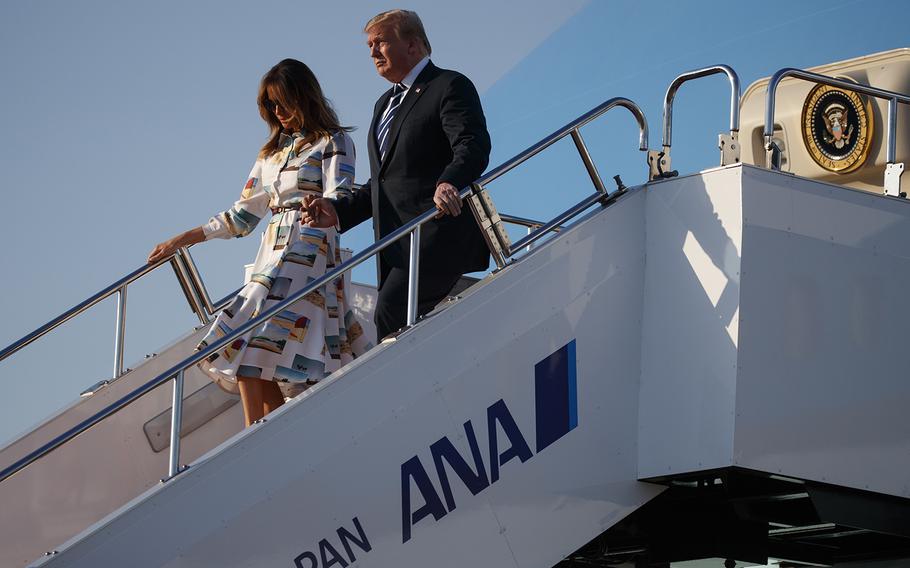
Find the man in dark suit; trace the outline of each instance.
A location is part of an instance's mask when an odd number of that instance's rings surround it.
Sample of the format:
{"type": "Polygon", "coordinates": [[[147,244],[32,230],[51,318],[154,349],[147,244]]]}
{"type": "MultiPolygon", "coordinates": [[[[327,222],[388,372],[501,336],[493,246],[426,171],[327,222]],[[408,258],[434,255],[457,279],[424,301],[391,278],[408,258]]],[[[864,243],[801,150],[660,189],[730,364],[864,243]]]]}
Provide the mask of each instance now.
{"type": "MultiPolygon", "coordinates": [[[[377,100],[367,138],[371,177],[350,199],[309,199],[303,220],[313,226],[340,225],[342,232],[372,216],[377,241],[436,205],[440,216],[422,227],[418,297],[418,316],[427,313],[447,295],[463,273],[487,269],[490,254],[472,214],[463,211],[457,192],[479,177],[489,162],[490,140],[478,94],[470,80],[458,72],[437,68],[429,59],[431,48],[418,14],[403,10],[394,10],[374,16],[364,28],[370,53],[379,74],[394,85],[377,100]]],[[[379,253],[379,294],[375,317],[379,339],[406,325],[409,243],[406,237],[379,253]]]]}

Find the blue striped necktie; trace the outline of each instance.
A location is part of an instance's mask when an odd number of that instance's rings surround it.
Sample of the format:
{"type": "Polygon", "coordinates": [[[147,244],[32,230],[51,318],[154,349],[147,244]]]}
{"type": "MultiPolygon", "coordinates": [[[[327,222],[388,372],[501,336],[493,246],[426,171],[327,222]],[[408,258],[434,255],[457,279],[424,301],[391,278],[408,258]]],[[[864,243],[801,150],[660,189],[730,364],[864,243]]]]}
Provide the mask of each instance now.
{"type": "Polygon", "coordinates": [[[390,126],[394,118],[395,114],[403,99],[406,92],[405,88],[401,83],[396,83],[393,88],[391,98],[387,109],[382,116],[378,125],[377,134],[376,133],[380,156],[380,160],[384,159],[389,146],[389,136],[390,126]]]}

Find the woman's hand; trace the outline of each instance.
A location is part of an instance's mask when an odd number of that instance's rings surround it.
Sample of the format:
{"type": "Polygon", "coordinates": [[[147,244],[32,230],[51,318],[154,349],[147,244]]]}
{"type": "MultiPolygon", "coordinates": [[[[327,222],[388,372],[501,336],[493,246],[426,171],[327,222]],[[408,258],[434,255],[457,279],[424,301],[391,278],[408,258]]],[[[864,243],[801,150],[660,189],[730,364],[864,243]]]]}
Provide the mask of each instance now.
{"type": "Polygon", "coordinates": [[[178,237],[173,238],[157,244],[149,254],[147,260],[150,265],[174,253],[180,246],[177,241],[178,237]]]}
{"type": "Polygon", "coordinates": [[[158,244],[154,248],[148,255],[147,262],[152,264],[173,254],[179,247],[190,246],[205,240],[203,229],[201,227],[197,227],[158,244]]]}

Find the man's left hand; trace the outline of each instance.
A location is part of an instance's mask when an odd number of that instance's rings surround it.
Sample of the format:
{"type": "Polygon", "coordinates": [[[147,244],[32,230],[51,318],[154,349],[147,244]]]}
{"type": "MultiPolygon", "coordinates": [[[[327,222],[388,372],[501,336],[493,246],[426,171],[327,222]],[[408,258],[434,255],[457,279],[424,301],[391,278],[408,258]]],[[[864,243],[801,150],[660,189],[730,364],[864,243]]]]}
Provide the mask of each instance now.
{"type": "Polygon", "coordinates": [[[458,216],[461,212],[462,208],[462,203],[458,193],[458,189],[454,186],[446,182],[440,182],[437,185],[433,200],[439,213],[438,217],[446,215],[458,216]]]}
{"type": "Polygon", "coordinates": [[[331,200],[324,198],[317,198],[312,195],[305,195],[303,202],[303,207],[301,211],[301,223],[316,228],[326,228],[336,226],[339,222],[336,210],[331,200]]]}

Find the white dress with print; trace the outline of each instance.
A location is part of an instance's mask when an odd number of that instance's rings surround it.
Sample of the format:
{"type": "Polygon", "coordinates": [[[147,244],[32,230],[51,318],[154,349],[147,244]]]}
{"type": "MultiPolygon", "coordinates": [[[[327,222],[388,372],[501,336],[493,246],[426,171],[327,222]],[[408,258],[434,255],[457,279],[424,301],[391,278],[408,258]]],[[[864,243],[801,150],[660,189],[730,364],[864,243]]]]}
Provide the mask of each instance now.
{"type": "MultiPolygon", "coordinates": [[[[347,277],[337,279],[318,289],[200,363],[200,368],[226,390],[237,393],[236,376],[290,383],[282,391],[292,395],[313,384],[370,348],[361,325],[355,318],[345,296],[347,277]]],[[[354,148],[350,137],[343,131],[296,149],[304,134],[282,135],[277,153],[256,162],[239,199],[232,208],[215,216],[203,227],[206,239],[240,237],[250,234],[263,218],[273,210],[302,202],[305,195],[330,197],[350,195],[354,176],[354,148]]],[[[251,279],[217,318],[198,347],[205,347],[340,264],[339,235],[335,228],[316,229],[302,226],[298,208],[274,213],[265,229],[251,279]]]]}

